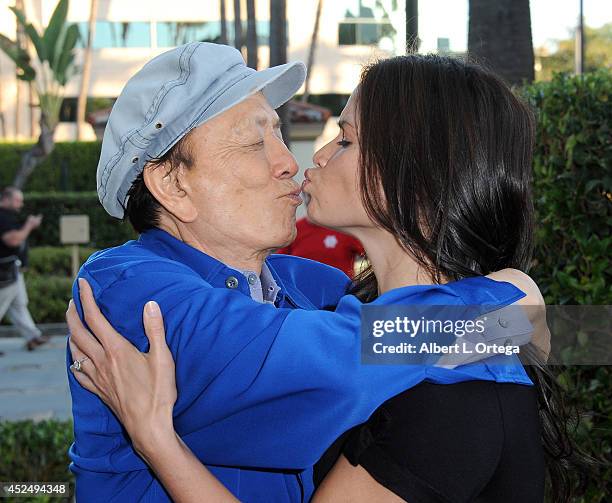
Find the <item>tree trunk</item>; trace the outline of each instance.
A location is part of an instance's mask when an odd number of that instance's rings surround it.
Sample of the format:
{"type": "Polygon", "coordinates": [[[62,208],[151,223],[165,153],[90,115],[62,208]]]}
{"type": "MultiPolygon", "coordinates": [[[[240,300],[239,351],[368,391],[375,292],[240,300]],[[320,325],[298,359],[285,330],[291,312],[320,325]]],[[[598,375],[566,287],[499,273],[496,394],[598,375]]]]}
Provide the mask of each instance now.
{"type": "Polygon", "coordinates": [[[246,4],[247,10],[247,34],[246,38],[247,54],[247,66],[257,70],[258,64],[258,44],[256,24],[255,0],[247,0],[246,4]]]}
{"type": "Polygon", "coordinates": [[[309,97],[310,91],[310,77],[312,68],[314,64],[314,58],[318,36],[319,26],[323,2],[323,0],[318,0],[317,9],[315,17],[315,21],[312,35],[311,40],[307,62],[307,70],[304,91],[301,101],[305,103],[307,102],[309,97]]]}
{"type": "Polygon", "coordinates": [[[240,51],[242,51],[243,43],[242,27],[241,10],[241,0],[234,0],[234,46],[240,51]]]}
{"type": "Polygon", "coordinates": [[[468,52],[471,58],[485,65],[497,73],[509,83],[515,85],[521,84],[525,81],[530,82],[534,80],[534,59],[531,28],[529,0],[498,0],[494,2],[489,0],[470,0],[469,9],[469,19],[468,52]]]}
{"type": "Polygon", "coordinates": [[[55,129],[51,130],[47,125],[44,113],[41,112],[40,123],[40,127],[41,133],[36,144],[29,150],[24,153],[21,158],[21,163],[12,185],[19,189],[23,189],[25,183],[36,167],[44,161],[54,149],[54,137],[55,129]]]}
{"type": "MultiPolygon", "coordinates": [[[[16,73],[16,86],[15,103],[16,103],[15,110],[15,138],[18,139],[20,135],[21,123],[21,97],[22,81],[17,77],[18,73],[16,73]]],[[[26,47],[24,40],[25,36],[23,27],[20,22],[16,24],[16,38],[15,40],[18,47],[22,48],[26,47]]],[[[24,12],[23,0],[16,0],[15,5],[21,12],[24,12]]],[[[18,68],[16,66],[16,72],[18,72],[18,68]]]]}
{"type": "MultiPolygon", "coordinates": [[[[4,90],[3,88],[4,84],[1,78],[0,80],[0,137],[4,140],[6,139],[7,135],[6,125],[6,121],[4,111],[4,102],[3,104],[4,90]]],[[[0,67],[0,75],[2,75],[2,70],[0,67]]]]}
{"type": "Polygon", "coordinates": [[[577,75],[583,74],[584,70],[584,56],[585,52],[584,35],[584,27],[583,4],[583,0],[580,0],[579,4],[579,8],[578,25],[576,29],[575,40],[575,55],[574,59],[575,73],[577,75]]]}
{"type": "Polygon", "coordinates": [[[225,0],[220,0],[220,16],[221,26],[220,43],[224,45],[228,44],[227,24],[226,13],[226,7],[225,0]]]}
{"type": "Polygon", "coordinates": [[[97,15],[98,0],[90,0],[90,12],[88,26],[88,33],[86,46],[84,54],[84,59],[80,91],[77,104],[77,140],[84,140],[85,116],[91,71],[92,49],[93,40],[95,35],[95,26],[97,15]]]}
{"type": "Polygon", "coordinates": [[[276,66],[287,62],[287,45],[286,22],[286,0],[270,0],[270,66],[276,66]]]}
{"type": "Polygon", "coordinates": [[[406,53],[409,54],[418,52],[419,46],[420,44],[418,32],[418,0],[406,0],[406,53]]]}
{"type": "MultiPolygon", "coordinates": [[[[286,22],[286,0],[270,0],[270,67],[280,65],[287,62],[287,45],[286,22]]],[[[285,143],[289,148],[290,142],[290,120],[288,103],[276,110],[282,122],[281,132],[285,143]]]]}
{"type": "Polygon", "coordinates": [[[35,113],[34,111],[36,106],[35,103],[35,94],[32,82],[28,82],[28,86],[29,100],[28,104],[29,110],[29,137],[34,139],[35,133],[35,113]]]}

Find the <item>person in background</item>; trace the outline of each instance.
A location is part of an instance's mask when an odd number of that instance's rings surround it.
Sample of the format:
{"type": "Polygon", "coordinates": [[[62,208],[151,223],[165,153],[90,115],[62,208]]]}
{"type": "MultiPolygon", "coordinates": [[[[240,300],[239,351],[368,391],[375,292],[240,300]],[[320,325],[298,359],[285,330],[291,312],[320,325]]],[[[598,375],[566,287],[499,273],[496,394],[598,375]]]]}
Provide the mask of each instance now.
{"type": "Polygon", "coordinates": [[[14,187],[6,187],[0,194],[0,320],[6,314],[21,336],[26,339],[26,348],[30,351],[49,341],[47,336],[42,336],[40,331],[36,326],[28,310],[28,297],[21,268],[26,267],[28,263],[28,251],[27,240],[31,232],[39,227],[42,221],[42,215],[28,215],[24,224],[19,214],[23,206],[24,197],[22,191],[14,187]]]}
{"type": "Polygon", "coordinates": [[[313,224],[304,217],[296,222],[297,236],[294,242],[288,246],[277,250],[276,253],[298,256],[327,264],[340,269],[352,279],[355,274],[355,259],[364,255],[364,250],[360,241],[353,237],[338,231],[313,224]]]}

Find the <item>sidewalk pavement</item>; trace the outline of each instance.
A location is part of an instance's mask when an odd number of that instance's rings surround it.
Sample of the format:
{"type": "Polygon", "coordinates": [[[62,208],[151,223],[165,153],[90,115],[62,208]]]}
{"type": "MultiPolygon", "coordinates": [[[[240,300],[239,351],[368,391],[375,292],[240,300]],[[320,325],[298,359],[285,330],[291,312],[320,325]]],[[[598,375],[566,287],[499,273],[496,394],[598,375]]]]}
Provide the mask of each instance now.
{"type": "MultiPolygon", "coordinates": [[[[39,420],[52,418],[65,420],[71,418],[71,402],[69,393],[65,360],[66,335],[56,335],[46,344],[30,352],[24,348],[24,339],[15,337],[0,337],[0,351],[5,352],[4,356],[0,356],[0,420],[13,420],[30,419],[39,420]]],[[[68,333],[66,328],[63,333],[68,333]]]]}

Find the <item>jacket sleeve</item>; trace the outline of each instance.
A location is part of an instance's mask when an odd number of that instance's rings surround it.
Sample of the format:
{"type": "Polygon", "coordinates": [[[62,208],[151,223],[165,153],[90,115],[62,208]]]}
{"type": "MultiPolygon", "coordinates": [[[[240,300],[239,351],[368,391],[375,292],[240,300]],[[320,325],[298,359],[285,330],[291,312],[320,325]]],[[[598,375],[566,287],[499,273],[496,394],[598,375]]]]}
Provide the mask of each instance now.
{"type": "MultiPolygon", "coordinates": [[[[133,291],[138,291],[143,303],[152,299],[160,304],[165,320],[168,343],[175,358],[178,398],[175,408],[175,428],[198,457],[207,464],[298,469],[312,465],[337,436],[351,427],[364,421],[383,402],[426,378],[436,380],[425,368],[416,365],[394,366],[360,364],[360,302],[353,296],[343,296],[335,312],[280,309],[257,303],[237,291],[212,288],[198,278],[176,271],[156,272],[154,281],[133,269],[131,277],[120,280],[96,296],[102,310],[117,329],[141,350],[147,351],[147,341],[140,322],[136,325],[114,315],[114,306],[129,305],[134,318],[140,319],[143,306],[132,303],[133,291]]],[[[436,303],[451,305],[462,302],[456,288],[446,286],[402,288],[379,297],[373,304],[436,303]]],[[[120,471],[143,466],[127,452],[113,456],[114,469],[120,471]]],[[[520,291],[511,287],[501,300],[507,304],[522,296],[520,291]]],[[[109,421],[112,431],[121,431],[113,415],[109,421]]],[[[445,374],[444,383],[454,379],[445,374]]],[[[456,380],[462,380],[460,371],[456,380]]]]}

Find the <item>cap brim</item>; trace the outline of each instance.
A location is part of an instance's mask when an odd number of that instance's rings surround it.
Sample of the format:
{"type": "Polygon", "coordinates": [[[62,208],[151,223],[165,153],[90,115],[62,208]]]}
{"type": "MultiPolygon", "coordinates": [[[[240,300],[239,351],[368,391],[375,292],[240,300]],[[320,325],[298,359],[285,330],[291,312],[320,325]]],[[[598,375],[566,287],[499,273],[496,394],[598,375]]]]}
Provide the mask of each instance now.
{"type": "Polygon", "coordinates": [[[261,91],[273,109],[278,108],[290,100],[300,89],[306,78],[306,69],[304,64],[300,62],[292,62],[255,72],[234,84],[213,103],[196,126],[208,121],[256,93],[261,91]]]}

